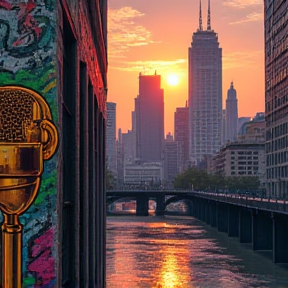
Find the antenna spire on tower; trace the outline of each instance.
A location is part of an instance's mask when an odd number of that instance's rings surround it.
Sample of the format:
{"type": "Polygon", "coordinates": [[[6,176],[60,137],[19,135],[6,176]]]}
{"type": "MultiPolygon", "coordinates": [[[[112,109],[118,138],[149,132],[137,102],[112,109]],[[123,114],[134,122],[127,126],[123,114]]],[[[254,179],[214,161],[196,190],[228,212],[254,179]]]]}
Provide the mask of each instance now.
{"type": "Polygon", "coordinates": [[[211,31],[211,20],[210,5],[210,0],[208,0],[208,10],[207,25],[207,31],[211,31]]]}
{"type": "Polygon", "coordinates": [[[202,13],[201,4],[201,0],[200,0],[199,15],[199,31],[202,31],[203,30],[202,21],[202,13]]]}

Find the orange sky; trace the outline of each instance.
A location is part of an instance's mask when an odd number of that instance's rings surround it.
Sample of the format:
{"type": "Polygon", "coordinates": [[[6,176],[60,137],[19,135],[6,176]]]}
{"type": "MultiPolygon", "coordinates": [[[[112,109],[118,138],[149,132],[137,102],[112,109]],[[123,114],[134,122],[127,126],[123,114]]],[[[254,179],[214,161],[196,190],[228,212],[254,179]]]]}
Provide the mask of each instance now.
{"type": "MultiPolygon", "coordinates": [[[[134,100],[138,93],[138,73],[154,74],[155,69],[161,77],[165,104],[165,135],[169,132],[174,133],[174,113],[177,107],[183,107],[188,97],[188,86],[187,82],[188,74],[187,64],[188,60],[188,48],[191,44],[192,34],[198,29],[199,0],[109,0],[108,23],[108,102],[117,102],[116,109],[116,126],[124,132],[131,128],[131,113],[134,109],[134,100]],[[166,79],[170,72],[179,75],[180,83],[175,86],[168,85],[166,79]]],[[[256,113],[264,110],[264,32],[263,13],[264,9],[262,0],[211,0],[211,22],[212,28],[218,35],[219,44],[222,49],[223,75],[223,109],[231,80],[237,92],[239,117],[246,116],[253,117],[256,113]]],[[[202,0],[202,13],[204,30],[206,29],[208,0],[202,0]]]]}

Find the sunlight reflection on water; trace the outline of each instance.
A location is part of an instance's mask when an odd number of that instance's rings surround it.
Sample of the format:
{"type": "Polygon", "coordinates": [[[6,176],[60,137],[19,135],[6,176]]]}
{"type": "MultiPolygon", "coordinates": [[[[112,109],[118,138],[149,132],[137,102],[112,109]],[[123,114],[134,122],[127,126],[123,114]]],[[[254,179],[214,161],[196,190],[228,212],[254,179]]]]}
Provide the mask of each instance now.
{"type": "Polygon", "coordinates": [[[201,287],[216,288],[276,287],[281,288],[288,287],[288,267],[275,266],[270,259],[254,252],[248,247],[237,242],[237,239],[232,239],[223,234],[216,231],[193,218],[187,217],[146,217],[123,216],[119,217],[107,217],[107,288],[179,288],[196,288],[201,287]]]}

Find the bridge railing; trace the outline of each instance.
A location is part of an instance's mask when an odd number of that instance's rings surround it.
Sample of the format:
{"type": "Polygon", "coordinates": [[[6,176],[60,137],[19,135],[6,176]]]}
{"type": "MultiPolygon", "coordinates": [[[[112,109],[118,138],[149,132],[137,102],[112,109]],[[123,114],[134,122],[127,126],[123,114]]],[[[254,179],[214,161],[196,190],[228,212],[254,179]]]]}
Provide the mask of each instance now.
{"type": "Polygon", "coordinates": [[[194,192],[194,191],[190,193],[193,194],[198,197],[214,200],[228,203],[235,204],[243,206],[262,209],[271,211],[288,213],[288,201],[284,200],[273,199],[267,198],[254,197],[250,195],[233,194],[227,193],[228,194],[222,193],[200,192],[194,192]]]}

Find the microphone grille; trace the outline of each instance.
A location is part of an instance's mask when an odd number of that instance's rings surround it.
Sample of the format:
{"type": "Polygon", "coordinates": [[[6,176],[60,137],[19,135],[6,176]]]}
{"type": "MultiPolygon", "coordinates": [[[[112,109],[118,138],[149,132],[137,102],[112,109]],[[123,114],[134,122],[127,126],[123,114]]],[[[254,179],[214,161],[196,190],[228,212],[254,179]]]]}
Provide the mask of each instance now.
{"type": "Polygon", "coordinates": [[[0,90],[0,142],[27,142],[27,131],[33,122],[33,108],[37,103],[35,100],[28,92],[10,88],[12,89],[8,89],[0,90]]]}

